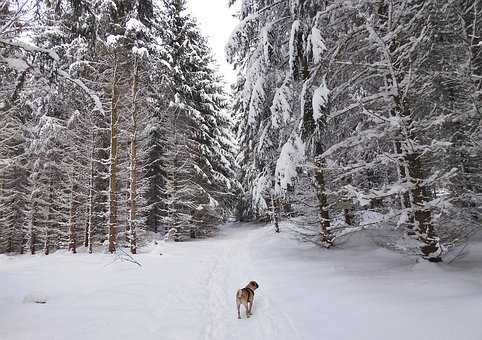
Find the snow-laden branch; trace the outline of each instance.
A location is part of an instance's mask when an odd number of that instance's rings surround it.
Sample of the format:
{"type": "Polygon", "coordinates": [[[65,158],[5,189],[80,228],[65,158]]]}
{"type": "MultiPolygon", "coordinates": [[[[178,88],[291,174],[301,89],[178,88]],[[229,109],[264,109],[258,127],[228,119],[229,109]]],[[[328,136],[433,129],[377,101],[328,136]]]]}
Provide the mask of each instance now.
{"type": "MultiPolygon", "coordinates": [[[[36,53],[41,53],[47,56],[52,60],[57,63],[61,60],[58,55],[54,50],[42,48],[26,42],[15,39],[0,39],[0,44],[21,49],[27,52],[36,53]]],[[[68,73],[60,69],[54,68],[53,71],[62,78],[66,79],[74,84],[86,93],[92,100],[96,110],[102,113],[104,112],[103,106],[98,96],[79,79],[72,78],[68,73]]],[[[28,62],[21,58],[10,58],[0,57],[0,63],[5,63],[10,68],[20,72],[27,72],[32,66],[28,62]]],[[[2,110],[6,110],[3,107],[2,110]]]]}

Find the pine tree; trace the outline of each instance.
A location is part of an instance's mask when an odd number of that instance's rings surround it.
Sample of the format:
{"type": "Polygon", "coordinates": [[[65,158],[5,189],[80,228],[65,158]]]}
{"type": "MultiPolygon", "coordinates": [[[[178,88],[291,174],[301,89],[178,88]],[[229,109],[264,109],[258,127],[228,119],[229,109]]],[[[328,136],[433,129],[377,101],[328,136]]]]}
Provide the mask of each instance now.
{"type": "Polygon", "coordinates": [[[221,115],[221,110],[225,108],[224,95],[218,79],[212,67],[212,59],[206,43],[192,18],[185,14],[185,1],[173,0],[164,2],[166,10],[165,32],[169,32],[167,44],[170,48],[169,52],[172,70],[173,92],[168,114],[172,133],[168,140],[169,149],[167,153],[168,163],[168,181],[167,185],[168,207],[168,224],[177,230],[179,240],[211,234],[214,226],[225,218],[228,211],[232,209],[234,203],[233,192],[236,188],[232,170],[233,158],[226,134],[227,122],[221,115]]]}
{"type": "Polygon", "coordinates": [[[249,218],[264,219],[271,215],[276,229],[279,216],[279,200],[275,187],[275,173],[277,157],[281,147],[290,133],[292,110],[286,102],[284,90],[290,91],[289,84],[277,92],[275,90],[286,82],[284,73],[287,51],[282,47],[283,37],[287,34],[292,18],[282,16],[290,10],[285,2],[266,3],[262,1],[242,1],[240,17],[241,23],[233,33],[226,49],[228,60],[239,69],[241,82],[237,87],[237,108],[240,118],[238,133],[240,148],[238,159],[241,170],[241,181],[247,192],[243,215],[249,218]],[[273,98],[280,101],[272,106],[273,98]]]}

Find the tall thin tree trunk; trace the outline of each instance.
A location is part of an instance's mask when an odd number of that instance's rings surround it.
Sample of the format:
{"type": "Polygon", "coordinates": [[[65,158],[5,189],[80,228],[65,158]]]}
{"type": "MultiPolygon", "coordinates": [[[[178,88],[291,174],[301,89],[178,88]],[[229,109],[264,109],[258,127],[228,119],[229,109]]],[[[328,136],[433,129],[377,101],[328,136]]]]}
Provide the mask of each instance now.
{"type": "MultiPolygon", "coordinates": [[[[6,253],[10,253],[12,252],[13,244],[12,240],[14,231],[13,226],[8,226],[8,223],[4,225],[0,225],[0,230],[4,229],[7,233],[7,228],[10,228],[10,233],[8,233],[7,241],[6,253]]],[[[0,183],[0,199],[2,199],[5,197],[4,188],[4,182],[3,177],[0,183]]],[[[7,207],[7,205],[2,206],[4,207],[0,207],[0,220],[2,220],[4,215],[4,211],[7,207]]],[[[0,240],[2,235],[0,233],[0,240]]]]}
{"type": "Polygon", "coordinates": [[[273,221],[275,229],[275,232],[278,233],[280,232],[279,221],[279,201],[275,194],[273,194],[271,198],[272,207],[272,211],[273,221]]]}
{"type": "MultiPolygon", "coordinates": [[[[405,155],[402,149],[402,142],[397,139],[394,143],[394,147],[397,155],[397,159],[398,165],[397,167],[399,180],[404,185],[408,186],[407,166],[406,162],[405,155]]],[[[400,200],[401,206],[407,213],[406,227],[408,236],[412,236],[415,235],[414,226],[414,218],[411,209],[410,192],[407,190],[400,195],[400,200]]]]}
{"type": "MultiPolygon", "coordinates": [[[[88,221],[84,229],[84,243],[83,241],[84,247],[86,247],[87,249],[88,245],[88,233],[89,227],[89,223],[88,221]]],[[[90,209],[89,210],[90,212],[90,209]]],[[[90,219],[90,216],[89,217],[90,219]]]]}
{"type": "Polygon", "coordinates": [[[330,221],[326,188],[325,178],[323,168],[323,164],[321,160],[317,160],[315,163],[315,181],[316,193],[318,201],[319,206],[320,228],[320,242],[322,247],[329,248],[334,245],[333,237],[330,231],[330,221]]]}
{"type": "Polygon", "coordinates": [[[49,256],[50,252],[50,232],[49,228],[51,227],[51,223],[49,222],[53,221],[52,207],[53,203],[52,183],[52,179],[50,179],[49,190],[49,198],[48,203],[49,205],[48,210],[47,221],[44,226],[44,232],[45,230],[44,239],[44,254],[49,256]]]}
{"type": "Polygon", "coordinates": [[[130,173],[130,208],[128,233],[131,252],[132,254],[136,254],[137,250],[137,234],[136,230],[137,210],[137,185],[138,180],[137,167],[137,144],[138,112],[137,99],[139,83],[138,66],[138,62],[135,58],[134,65],[134,71],[132,83],[132,125],[130,145],[130,159],[131,166],[130,173]]]}
{"type": "Polygon", "coordinates": [[[68,250],[75,254],[76,252],[77,254],[77,246],[76,223],[76,211],[75,194],[75,190],[76,188],[74,182],[75,178],[72,178],[71,190],[70,197],[69,220],[69,241],[68,250]]]}
{"type": "Polygon", "coordinates": [[[117,177],[118,137],[117,133],[118,125],[118,104],[119,100],[118,77],[117,70],[118,72],[118,63],[117,56],[115,56],[114,64],[111,99],[111,132],[110,159],[110,176],[109,199],[109,215],[108,238],[108,250],[110,253],[114,253],[116,249],[117,237],[117,177]]]}
{"type": "Polygon", "coordinates": [[[22,234],[20,242],[20,253],[22,256],[25,252],[25,237],[24,232],[22,229],[22,234]]]}
{"type": "Polygon", "coordinates": [[[36,236],[34,228],[35,222],[35,218],[34,211],[36,207],[34,201],[35,197],[32,197],[32,206],[29,213],[29,221],[28,240],[28,244],[31,255],[34,255],[36,251],[35,245],[36,241],[36,236]]]}
{"type": "Polygon", "coordinates": [[[95,132],[93,129],[91,140],[91,153],[90,168],[89,191],[89,207],[88,220],[87,227],[85,233],[85,238],[84,243],[85,247],[88,247],[88,251],[91,255],[93,251],[93,240],[94,228],[93,224],[94,220],[94,169],[95,145],[95,132]]]}

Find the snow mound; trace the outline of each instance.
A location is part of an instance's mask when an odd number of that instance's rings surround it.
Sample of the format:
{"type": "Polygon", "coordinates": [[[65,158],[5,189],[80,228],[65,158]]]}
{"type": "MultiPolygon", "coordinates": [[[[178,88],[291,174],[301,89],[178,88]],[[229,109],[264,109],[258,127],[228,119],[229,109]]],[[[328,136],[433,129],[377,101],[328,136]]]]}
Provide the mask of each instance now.
{"type": "Polygon", "coordinates": [[[48,299],[47,295],[45,293],[41,292],[31,292],[24,297],[23,302],[24,303],[30,303],[43,304],[47,303],[48,299]]]}

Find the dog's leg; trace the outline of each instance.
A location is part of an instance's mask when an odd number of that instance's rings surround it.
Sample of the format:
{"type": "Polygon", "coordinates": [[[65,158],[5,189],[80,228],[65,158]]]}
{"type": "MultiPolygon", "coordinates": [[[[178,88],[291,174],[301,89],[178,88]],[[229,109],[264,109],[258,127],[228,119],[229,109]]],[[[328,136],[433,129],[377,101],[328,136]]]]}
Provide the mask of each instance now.
{"type": "Polygon", "coordinates": [[[237,309],[238,319],[241,319],[240,312],[240,304],[238,301],[237,305],[237,309]]]}
{"type": "Polygon", "coordinates": [[[248,304],[249,308],[249,315],[252,315],[252,310],[253,302],[249,302],[248,304]]]}
{"type": "Polygon", "coordinates": [[[244,305],[246,312],[246,317],[248,318],[250,317],[249,306],[249,302],[248,302],[245,304],[244,305]]]}

